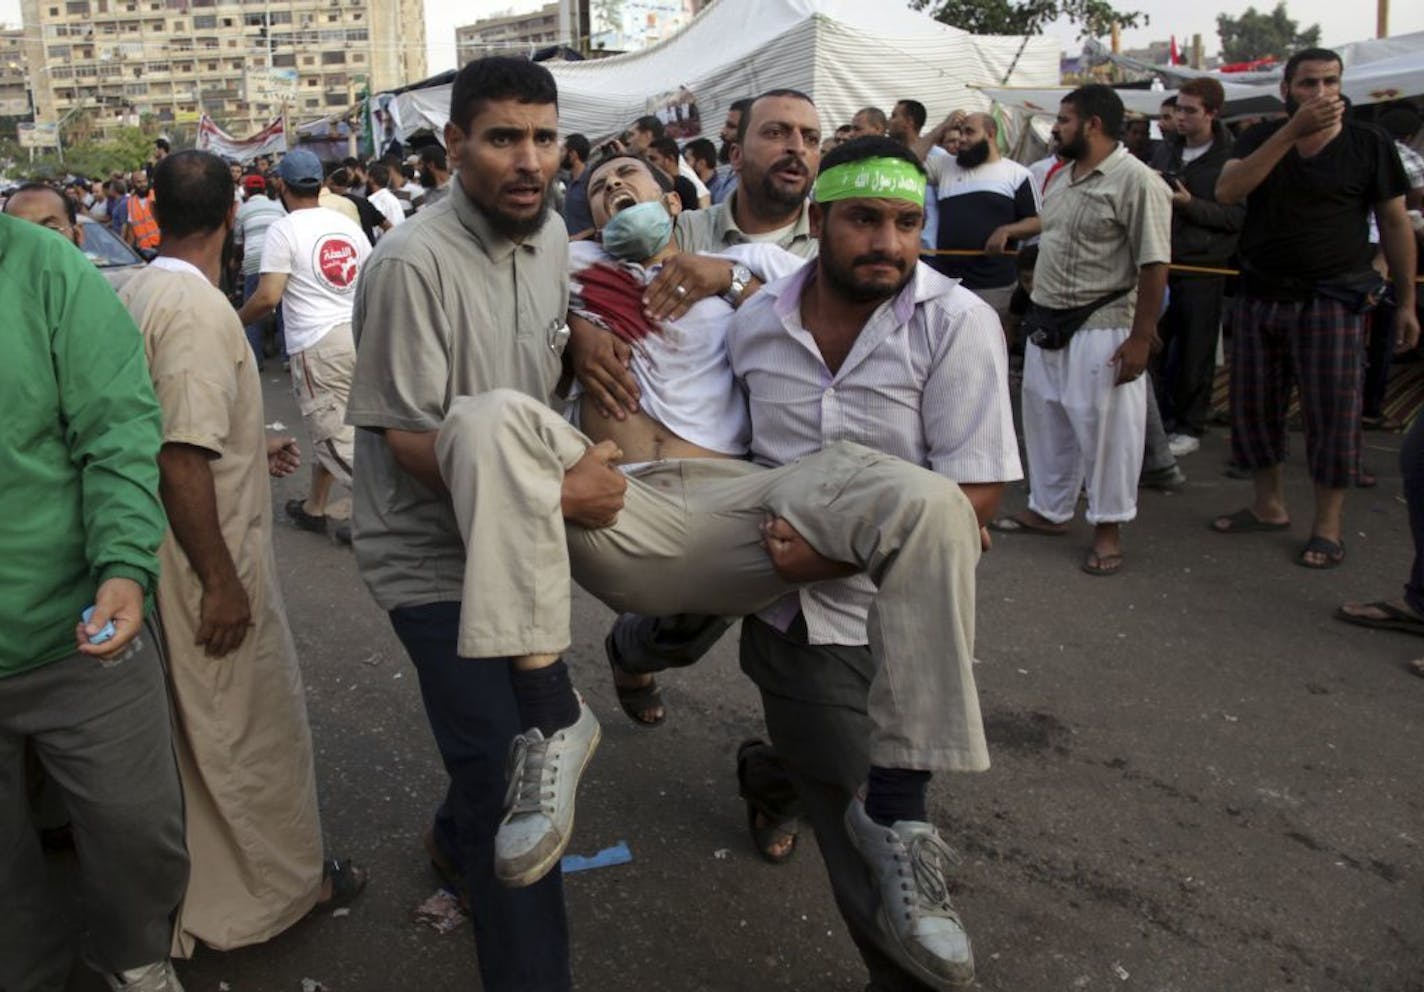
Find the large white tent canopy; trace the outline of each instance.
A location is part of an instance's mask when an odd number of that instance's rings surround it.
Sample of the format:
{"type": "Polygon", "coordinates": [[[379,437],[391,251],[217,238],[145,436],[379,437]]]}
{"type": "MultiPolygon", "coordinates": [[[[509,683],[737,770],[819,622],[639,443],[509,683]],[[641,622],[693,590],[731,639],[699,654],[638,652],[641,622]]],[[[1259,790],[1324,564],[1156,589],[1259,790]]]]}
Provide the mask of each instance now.
{"type": "MultiPolygon", "coordinates": [[[[559,82],[561,132],[586,134],[593,141],[620,132],[640,116],[658,110],[664,97],[684,90],[696,104],[703,134],[715,136],[731,102],[775,88],[792,88],[807,93],[817,105],[827,132],[867,105],[889,110],[897,99],[912,98],[925,104],[932,124],[954,109],[987,109],[990,101],[976,88],[990,85],[1051,86],[1059,80],[1059,44],[1049,37],[977,36],[937,22],[895,0],[715,0],[677,34],[646,50],[606,59],[545,63],[559,82]]],[[[426,129],[439,135],[448,117],[449,84],[399,93],[391,106],[400,139],[426,129]]]]}

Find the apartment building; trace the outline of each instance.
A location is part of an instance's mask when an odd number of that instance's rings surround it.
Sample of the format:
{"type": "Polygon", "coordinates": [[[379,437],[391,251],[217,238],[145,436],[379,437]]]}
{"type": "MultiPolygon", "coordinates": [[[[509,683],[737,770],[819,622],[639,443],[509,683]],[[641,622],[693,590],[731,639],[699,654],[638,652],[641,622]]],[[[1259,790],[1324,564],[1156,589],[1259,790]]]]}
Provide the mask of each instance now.
{"type": "Polygon", "coordinates": [[[568,4],[555,0],[536,10],[521,14],[510,14],[483,19],[474,23],[456,28],[457,64],[461,66],[472,60],[489,55],[528,55],[533,50],[557,44],[572,45],[571,33],[565,31],[561,11],[568,4]]]}
{"type": "Polygon", "coordinates": [[[9,30],[0,30],[0,116],[28,116],[30,109],[29,89],[24,59],[24,32],[19,29],[9,30]]]}
{"type": "Polygon", "coordinates": [[[82,112],[94,128],[105,130],[150,116],[162,123],[187,124],[206,113],[231,134],[241,136],[256,131],[284,109],[294,123],[319,118],[352,106],[362,88],[388,89],[426,76],[424,0],[21,0],[27,65],[34,90],[37,120],[57,121],[82,112]]]}

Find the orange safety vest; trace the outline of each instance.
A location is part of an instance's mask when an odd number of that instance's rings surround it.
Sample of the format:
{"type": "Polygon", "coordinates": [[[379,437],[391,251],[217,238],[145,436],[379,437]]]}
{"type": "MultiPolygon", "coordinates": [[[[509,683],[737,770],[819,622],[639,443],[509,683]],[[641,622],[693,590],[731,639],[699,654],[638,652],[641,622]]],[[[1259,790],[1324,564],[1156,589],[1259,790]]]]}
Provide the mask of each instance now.
{"type": "Polygon", "coordinates": [[[142,198],[130,197],[127,221],[133,231],[136,247],[140,249],[152,249],[158,247],[160,240],[160,233],[152,208],[152,193],[142,198]]]}

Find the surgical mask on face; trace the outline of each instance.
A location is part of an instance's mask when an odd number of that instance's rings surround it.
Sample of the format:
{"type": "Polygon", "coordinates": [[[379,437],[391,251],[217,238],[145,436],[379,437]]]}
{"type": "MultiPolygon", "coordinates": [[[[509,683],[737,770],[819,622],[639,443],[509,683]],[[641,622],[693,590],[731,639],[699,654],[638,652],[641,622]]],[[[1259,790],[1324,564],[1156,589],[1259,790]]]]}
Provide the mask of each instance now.
{"type": "Polygon", "coordinates": [[[673,219],[662,202],[650,201],[625,208],[609,220],[603,228],[601,238],[604,249],[619,260],[642,261],[653,257],[669,243],[673,230],[673,219]]]}

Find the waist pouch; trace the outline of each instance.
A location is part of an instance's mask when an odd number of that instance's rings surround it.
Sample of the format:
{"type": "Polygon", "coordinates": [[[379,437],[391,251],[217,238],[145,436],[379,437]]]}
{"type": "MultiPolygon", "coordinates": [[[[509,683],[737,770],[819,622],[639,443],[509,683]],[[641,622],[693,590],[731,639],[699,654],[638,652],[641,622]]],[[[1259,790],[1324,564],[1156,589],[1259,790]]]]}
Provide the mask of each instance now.
{"type": "Polygon", "coordinates": [[[1319,282],[1314,285],[1314,296],[1342,303],[1350,313],[1363,314],[1372,311],[1380,302],[1386,290],[1387,280],[1372,268],[1366,271],[1327,281],[1319,282]]]}
{"type": "Polygon", "coordinates": [[[1027,340],[1043,350],[1060,350],[1068,345],[1072,337],[1097,310],[1125,296],[1130,292],[1130,288],[1112,292],[1078,307],[1066,308],[1049,308],[1030,302],[1029,307],[1021,321],[1021,329],[1027,340]]]}
{"type": "Polygon", "coordinates": [[[1386,287],[1386,280],[1373,269],[1325,280],[1316,281],[1295,277],[1266,274],[1243,266],[1242,281],[1247,294],[1260,299],[1277,302],[1305,303],[1317,297],[1341,303],[1349,312],[1360,314],[1368,312],[1378,305],[1386,287]]]}

